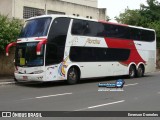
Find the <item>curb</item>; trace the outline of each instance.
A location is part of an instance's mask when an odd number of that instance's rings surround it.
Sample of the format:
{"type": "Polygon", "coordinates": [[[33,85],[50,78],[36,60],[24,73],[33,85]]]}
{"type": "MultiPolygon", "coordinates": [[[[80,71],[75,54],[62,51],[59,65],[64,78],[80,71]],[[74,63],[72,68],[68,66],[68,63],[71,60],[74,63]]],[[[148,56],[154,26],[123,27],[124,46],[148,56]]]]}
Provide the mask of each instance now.
{"type": "Polygon", "coordinates": [[[15,84],[15,82],[0,82],[0,87],[2,85],[6,85],[15,84]]]}
{"type": "Polygon", "coordinates": [[[0,86],[4,85],[8,85],[15,84],[15,81],[11,78],[7,78],[9,79],[3,78],[5,79],[0,79],[0,86]]]}

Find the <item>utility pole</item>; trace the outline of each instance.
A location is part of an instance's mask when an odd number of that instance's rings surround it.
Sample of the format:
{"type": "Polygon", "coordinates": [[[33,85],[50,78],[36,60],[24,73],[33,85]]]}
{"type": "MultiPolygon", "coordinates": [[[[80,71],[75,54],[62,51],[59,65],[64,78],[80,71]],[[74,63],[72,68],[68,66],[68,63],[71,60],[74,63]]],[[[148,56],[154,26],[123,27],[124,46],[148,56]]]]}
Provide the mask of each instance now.
{"type": "Polygon", "coordinates": [[[45,13],[47,16],[47,0],[45,2],[45,13]]]}

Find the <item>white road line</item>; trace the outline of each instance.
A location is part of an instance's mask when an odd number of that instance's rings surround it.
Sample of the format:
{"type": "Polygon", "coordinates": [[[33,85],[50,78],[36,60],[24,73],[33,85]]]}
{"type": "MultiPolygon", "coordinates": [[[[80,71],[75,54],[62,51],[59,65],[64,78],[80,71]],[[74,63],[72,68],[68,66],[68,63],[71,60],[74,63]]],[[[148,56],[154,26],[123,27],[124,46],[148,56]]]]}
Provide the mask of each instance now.
{"type": "Polygon", "coordinates": [[[18,101],[25,100],[23,101],[27,100],[36,99],[34,98],[28,98],[24,99],[16,100],[18,101]]]}
{"type": "Polygon", "coordinates": [[[133,86],[139,84],[137,83],[133,83],[135,84],[130,84],[124,85],[125,87],[129,86],[133,86]]]}
{"type": "Polygon", "coordinates": [[[91,109],[99,107],[106,106],[110,105],[124,102],[126,100],[120,100],[122,101],[118,101],[109,103],[103,104],[92,106],[86,108],[75,110],[73,111],[80,111],[84,110],[91,109]]]}
{"type": "Polygon", "coordinates": [[[60,94],[50,95],[44,96],[34,97],[37,99],[43,98],[52,97],[58,96],[69,95],[73,93],[62,93],[64,94],[60,94]]]}
{"type": "Polygon", "coordinates": [[[0,85],[4,85],[16,83],[14,82],[0,82],[0,85]]]}
{"type": "Polygon", "coordinates": [[[30,98],[22,99],[20,100],[27,100],[38,99],[42,98],[53,97],[58,96],[69,95],[73,93],[61,93],[63,94],[58,94],[52,95],[42,96],[30,98]]]}
{"type": "Polygon", "coordinates": [[[122,101],[118,101],[110,103],[103,104],[94,106],[88,107],[88,109],[97,108],[98,107],[110,105],[123,102],[126,100],[120,100],[122,101]]]}

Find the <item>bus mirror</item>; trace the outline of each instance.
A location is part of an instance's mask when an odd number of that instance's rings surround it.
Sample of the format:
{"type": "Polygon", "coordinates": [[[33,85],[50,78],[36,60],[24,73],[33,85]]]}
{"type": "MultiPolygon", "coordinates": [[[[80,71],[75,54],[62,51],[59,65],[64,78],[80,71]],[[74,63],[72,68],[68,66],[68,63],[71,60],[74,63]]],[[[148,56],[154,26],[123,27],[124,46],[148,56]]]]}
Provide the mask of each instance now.
{"type": "Polygon", "coordinates": [[[15,42],[11,42],[13,43],[8,44],[6,48],[6,56],[9,56],[9,51],[10,47],[15,46],[16,46],[17,43],[15,42]]]}
{"type": "Polygon", "coordinates": [[[40,41],[37,45],[36,51],[37,55],[41,55],[41,49],[42,45],[47,43],[47,39],[43,39],[45,40],[40,41]]]}

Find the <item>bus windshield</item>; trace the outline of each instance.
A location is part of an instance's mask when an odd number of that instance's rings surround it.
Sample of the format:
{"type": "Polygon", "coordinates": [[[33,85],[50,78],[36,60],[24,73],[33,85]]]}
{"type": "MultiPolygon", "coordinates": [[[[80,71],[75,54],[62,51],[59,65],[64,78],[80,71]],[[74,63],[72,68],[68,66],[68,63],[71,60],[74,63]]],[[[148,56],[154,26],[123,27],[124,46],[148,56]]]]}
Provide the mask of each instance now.
{"type": "Polygon", "coordinates": [[[41,55],[37,55],[36,52],[36,47],[38,43],[39,42],[32,42],[28,43],[21,43],[17,44],[15,58],[15,65],[18,66],[22,66],[20,67],[25,66],[30,67],[39,66],[43,66],[44,62],[44,44],[42,47],[41,51],[41,55]]]}
{"type": "Polygon", "coordinates": [[[22,38],[34,37],[47,36],[48,29],[51,21],[51,18],[36,18],[38,19],[34,19],[26,21],[26,22],[21,32],[19,37],[22,38]]]}

